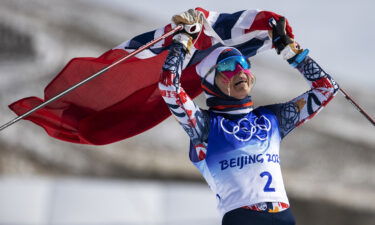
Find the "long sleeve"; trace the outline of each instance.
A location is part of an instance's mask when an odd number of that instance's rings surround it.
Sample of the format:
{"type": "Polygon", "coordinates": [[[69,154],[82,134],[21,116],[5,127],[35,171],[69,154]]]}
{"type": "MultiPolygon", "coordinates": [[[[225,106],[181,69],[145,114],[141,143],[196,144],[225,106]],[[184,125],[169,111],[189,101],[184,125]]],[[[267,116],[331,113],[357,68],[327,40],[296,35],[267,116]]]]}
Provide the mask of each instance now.
{"type": "Polygon", "coordinates": [[[311,89],[303,94],[285,103],[266,106],[269,109],[275,113],[278,119],[281,136],[283,138],[296,127],[304,123],[313,117],[325,106],[330,102],[337,92],[338,86],[334,80],[311,58],[308,56],[296,67],[305,78],[311,89]]]}
{"type": "Polygon", "coordinates": [[[193,158],[201,160],[205,158],[208,132],[208,117],[207,113],[199,108],[192,100],[181,86],[180,82],[182,66],[186,53],[181,43],[175,43],[170,46],[169,53],[163,66],[163,69],[159,83],[159,89],[162,96],[167,105],[174,116],[189,136],[191,141],[192,146],[191,151],[196,151],[189,154],[193,154],[193,158]]]}

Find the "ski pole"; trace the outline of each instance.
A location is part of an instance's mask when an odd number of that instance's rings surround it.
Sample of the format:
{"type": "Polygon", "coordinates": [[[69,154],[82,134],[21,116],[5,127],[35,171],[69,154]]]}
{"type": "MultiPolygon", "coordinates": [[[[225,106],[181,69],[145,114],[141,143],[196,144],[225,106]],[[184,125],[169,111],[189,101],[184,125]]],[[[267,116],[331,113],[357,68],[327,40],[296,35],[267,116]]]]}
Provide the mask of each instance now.
{"type": "Polygon", "coordinates": [[[63,91],[62,92],[43,103],[35,107],[27,112],[0,126],[0,131],[1,131],[15,123],[20,120],[28,116],[34,112],[38,110],[55,101],[65,95],[82,85],[99,76],[120,63],[130,58],[160,41],[172,35],[183,28],[183,25],[179,25],[175,27],[175,28],[161,36],[162,37],[157,38],[142,46],[128,55],[121,58],[115,62],[108,66],[102,69],[96,73],[85,79],[81,81],[69,88],[63,91]]]}
{"type": "MultiPolygon", "coordinates": [[[[339,88],[340,93],[342,93],[347,100],[364,116],[375,126],[375,122],[373,118],[362,109],[349,95],[341,88],[339,88]]],[[[269,23],[270,27],[275,28],[276,28],[277,23],[275,19],[273,17],[269,19],[269,23]]]]}
{"type": "Polygon", "coordinates": [[[360,107],[341,87],[339,89],[340,93],[344,95],[344,96],[358,111],[365,117],[366,117],[367,120],[371,122],[373,126],[375,126],[375,122],[373,118],[363,110],[364,109],[360,107]]]}

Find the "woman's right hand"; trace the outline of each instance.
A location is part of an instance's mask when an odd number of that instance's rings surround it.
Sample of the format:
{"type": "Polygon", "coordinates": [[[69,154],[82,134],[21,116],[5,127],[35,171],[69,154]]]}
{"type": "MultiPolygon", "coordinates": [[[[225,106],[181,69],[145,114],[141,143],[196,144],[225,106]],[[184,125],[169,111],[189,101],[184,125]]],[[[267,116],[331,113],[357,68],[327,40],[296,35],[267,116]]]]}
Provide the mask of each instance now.
{"type": "Polygon", "coordinates": [[[184,26],[184,30],[174,35],[173,40],[180,43],[184,45],[184,46],[187,51],[190,51],[192,44],[192,40],[196,38],[202,28],[203,15],[204,14],[199,11],[192,9],[190,9],[180,14],[174,15],[172,18],[172,22],[176,25],[182,24],[184,26]]]}
{"type": "Polygon", "coordinates": [[[199,33],[202,27],[203,15],[203,13],[199,11],[192,9],[190,9],[184,12],[173,16],[172,18],[172,22],[176,25],[182,24],[184,27],[185,32],[192,34],[199,33]]]}

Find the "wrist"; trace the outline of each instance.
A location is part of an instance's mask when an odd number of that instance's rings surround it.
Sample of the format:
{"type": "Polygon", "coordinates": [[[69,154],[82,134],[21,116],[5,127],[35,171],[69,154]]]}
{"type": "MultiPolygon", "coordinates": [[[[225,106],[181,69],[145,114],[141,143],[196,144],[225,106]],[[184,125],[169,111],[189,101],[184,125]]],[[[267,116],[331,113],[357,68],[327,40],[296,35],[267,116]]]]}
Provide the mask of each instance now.
{"type": "Polygon", "coordinates": [[[301,52],[297,54],[293,57],[289,59],[287,59],[288,63],[293,67],[297,67],[307,56],[309,52],[309,50],[307,49],[303,50],[301,50],[301,52]]]}
{"type": "Polygon", "coordinates": [[[285,47],[280,53],[281,57],[282,56],[284,60],[288,60],[292,58],[297,55],[297,53],[293,51],[291,47],[289,45],[285,47]]]}
{"type": "Polygon", "coordinates": [[[180,33],[179,33],[173,36],[173,41],[178,43],[182,44],[185,50],[189,52],[191,48],[192,44],[192,37],[189,35],[183,32],[182,32],[180,33]]]}
{"type": "Polygon", "coordinates": [[[300,48],[299,44],[293,41],[293,42],[287,45],[281,50],[280,55],[284,58],[282,59],[288,60],[292,58],[302,52],[303,52],[303,49],[300,48]]]}

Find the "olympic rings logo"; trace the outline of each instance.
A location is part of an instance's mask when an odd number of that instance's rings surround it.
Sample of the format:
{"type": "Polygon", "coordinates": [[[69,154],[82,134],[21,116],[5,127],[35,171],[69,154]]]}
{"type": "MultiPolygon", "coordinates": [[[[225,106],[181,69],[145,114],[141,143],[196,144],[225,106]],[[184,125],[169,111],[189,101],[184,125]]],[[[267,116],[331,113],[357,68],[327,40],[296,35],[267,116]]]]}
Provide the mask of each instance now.
{"type": "Polygon", "coordinates": [[[237,125],[233,126],[232,131],[231,131],[226,128],[225,127],[224,123],[225,119],[223,118],[221,119],[220,124],[224,132],[225,132],[232,135],[238,140],[244,142],[249,141],[256,133],[255,137],[259,139],[261,141],[267,140],[268,138],[267,132],[271,129],[271,123],[269,119],[262,115],[261,117],[257,118],[254,119],[253,123],[246,118],[244,118],[238,121],[237,125]],[[262,131],[266,132],[265,135],[260,135],[262,134],[257,131],[262,131]],[[237,135],[239,134],[243,134],[241,136],[237,135]]]}

